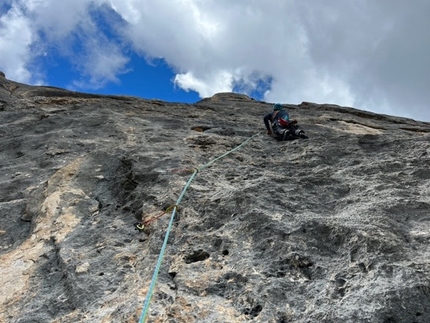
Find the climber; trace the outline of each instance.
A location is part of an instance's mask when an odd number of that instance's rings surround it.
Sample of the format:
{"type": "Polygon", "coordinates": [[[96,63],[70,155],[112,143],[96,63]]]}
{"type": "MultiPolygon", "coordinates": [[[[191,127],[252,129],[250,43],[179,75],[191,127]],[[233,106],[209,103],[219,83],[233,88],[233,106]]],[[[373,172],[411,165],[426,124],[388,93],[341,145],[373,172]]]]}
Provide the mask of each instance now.
{"type": "Polygon", "coordinates": [[[273,112],[265,115],[264,120],[265,125],[267,129],[267,134],[273,137],[279,141],[286,140],[292,140],[300,138],[304,139],[308,138],[303,130],[299,129],[296,119],[290,121],[288,112],[284,110],[281,104],[278,103],[273,106],[273,112]]]}

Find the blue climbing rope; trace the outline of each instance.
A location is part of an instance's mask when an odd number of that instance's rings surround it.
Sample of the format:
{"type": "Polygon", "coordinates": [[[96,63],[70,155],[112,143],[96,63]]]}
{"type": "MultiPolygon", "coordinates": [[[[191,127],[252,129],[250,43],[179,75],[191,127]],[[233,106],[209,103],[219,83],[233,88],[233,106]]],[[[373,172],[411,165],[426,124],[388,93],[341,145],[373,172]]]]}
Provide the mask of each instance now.
{"type": "Polygon", "coordinates": [[[177,208],[191,183],[199,171],[210,166],[220,159],[237,150],[243,146],[248,142],[255,137],[261,133],[257,133],[233,149],[222,155],[201,166],[194,170],[193,174],[190,177],[184,187],[175,205],[174,206],[166,232],[163,243],[154,272],[152,278],[150,286],[146,296],[144,304],[139,321],[139,323],[144,323],[148,314],[149,306],[156,283],[164,254],[167,244],[170,232],[173,224],[174,218],[177,208]]]}
{"type": "Polygon", "coordinates": [[[173,209],[172,213],[166,233],[164,239],[162,247],[160,251],[159,257],[154,271],[150,286],[146,297],[141,316],[140,315],[139,323],[144,323],[148,312],[150,301],[152,297],[153,292],[158,276],[159,271],[161,266],[162,259],[164,255],[168,240],[169,235],[170,233],[177,207],[181,201],[185,193],[198,171],[196,169],[190,177],[176,203],[173,209]]]}
{"type": "Polygon", "coordinates": [[[233,152],[239,149],[255,137],[261,133],[257,133],[243,142],[239,145],[233,149],[218,157],[203,165],[197,168],[199,171],[210,166],[220,159],[224,158],[224,157],[233,152]]]}

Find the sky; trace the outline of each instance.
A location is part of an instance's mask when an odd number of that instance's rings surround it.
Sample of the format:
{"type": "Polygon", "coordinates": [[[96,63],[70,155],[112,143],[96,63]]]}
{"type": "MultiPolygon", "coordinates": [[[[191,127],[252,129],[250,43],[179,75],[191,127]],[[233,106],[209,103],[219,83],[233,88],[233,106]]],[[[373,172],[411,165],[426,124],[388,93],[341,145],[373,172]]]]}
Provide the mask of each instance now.
{"type": "Polygon", "coordinates": [[[130,95],[148,99],[193,103],[219,92],[231,92],[244,93],[255,99],[273,103],[299,104],[304,101],[333,104],[423,121],[430,121],[430,0],[144,0],[0,0],[0,68],[8,79],[28,84],[57,86],[71,90],[90,93],[130,95]]]}

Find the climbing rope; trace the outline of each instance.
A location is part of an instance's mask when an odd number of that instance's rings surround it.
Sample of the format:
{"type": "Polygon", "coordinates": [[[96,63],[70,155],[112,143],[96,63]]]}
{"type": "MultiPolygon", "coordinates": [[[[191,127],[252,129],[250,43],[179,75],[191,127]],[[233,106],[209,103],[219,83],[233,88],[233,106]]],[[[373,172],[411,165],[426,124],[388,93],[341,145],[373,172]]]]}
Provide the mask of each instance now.
{"type": "Polygon", "coordinates": [[[233,152],[239,149],[243,146],[248,142],[261,133],[260,131],[259,133],[258,133],[254,135],[249,138],[233,149],[218,157],[203,165],[197,168],[197,171],[199,171],[210,166],[220,159],[224,158],[224,157],[233,152]]]}
{"type": "MultiPolygon", "coordinates": [[[[197,173],[202,170],[210,166],[222,158],[235,151],[239,149],[255,137],[261,133],[257,133],[249,138],[239,145],[233,149],[222,155],[199,167],[195,169],[185,185],[176,203],[172,206],[173,210],[170,219],[166,232],[163,243],[154,272],[152,278],[150,286],[146,296],[144,304],[139,321],[139,323],[144,323],[148,314],[149,306],[155,286],[158,276],[159,271],[161,266],[162,259],[164,255],[168,240],[170,232],[172,227],[175,214],[180,203],[187,190],[197,173]]],[[[144,222],[135,226],[139,229],[144,230],[144,222]]],[[[160,217],[164,214],[170,211],[168,207],[168,209],[157,217],[160,217]]]]}

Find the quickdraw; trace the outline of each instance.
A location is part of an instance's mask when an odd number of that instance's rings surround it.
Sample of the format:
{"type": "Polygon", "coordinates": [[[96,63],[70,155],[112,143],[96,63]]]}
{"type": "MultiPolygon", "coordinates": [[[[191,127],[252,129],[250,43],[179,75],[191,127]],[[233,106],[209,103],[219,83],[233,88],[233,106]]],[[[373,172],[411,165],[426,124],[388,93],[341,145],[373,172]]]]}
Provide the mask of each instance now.
{"type": "Polygon", "coordinates": [[[145,228],[145,225],[142,223],[134,223],[135,230],[138,230],[139,232],[143,232],[145,228]]]}
{"type": "Polygon", "coordinates": [[[164,214],[172,212],[175,208],[178,209],[178,205],[174,204],[174,205],[169,206],[166,210],[162,212],[158,215],[151,218],[147,220],[136,223],[134,223],[135,230],[138,230],[139,232],[143,232],[145,228],[145,226],[164,215],[164,214]]]}

